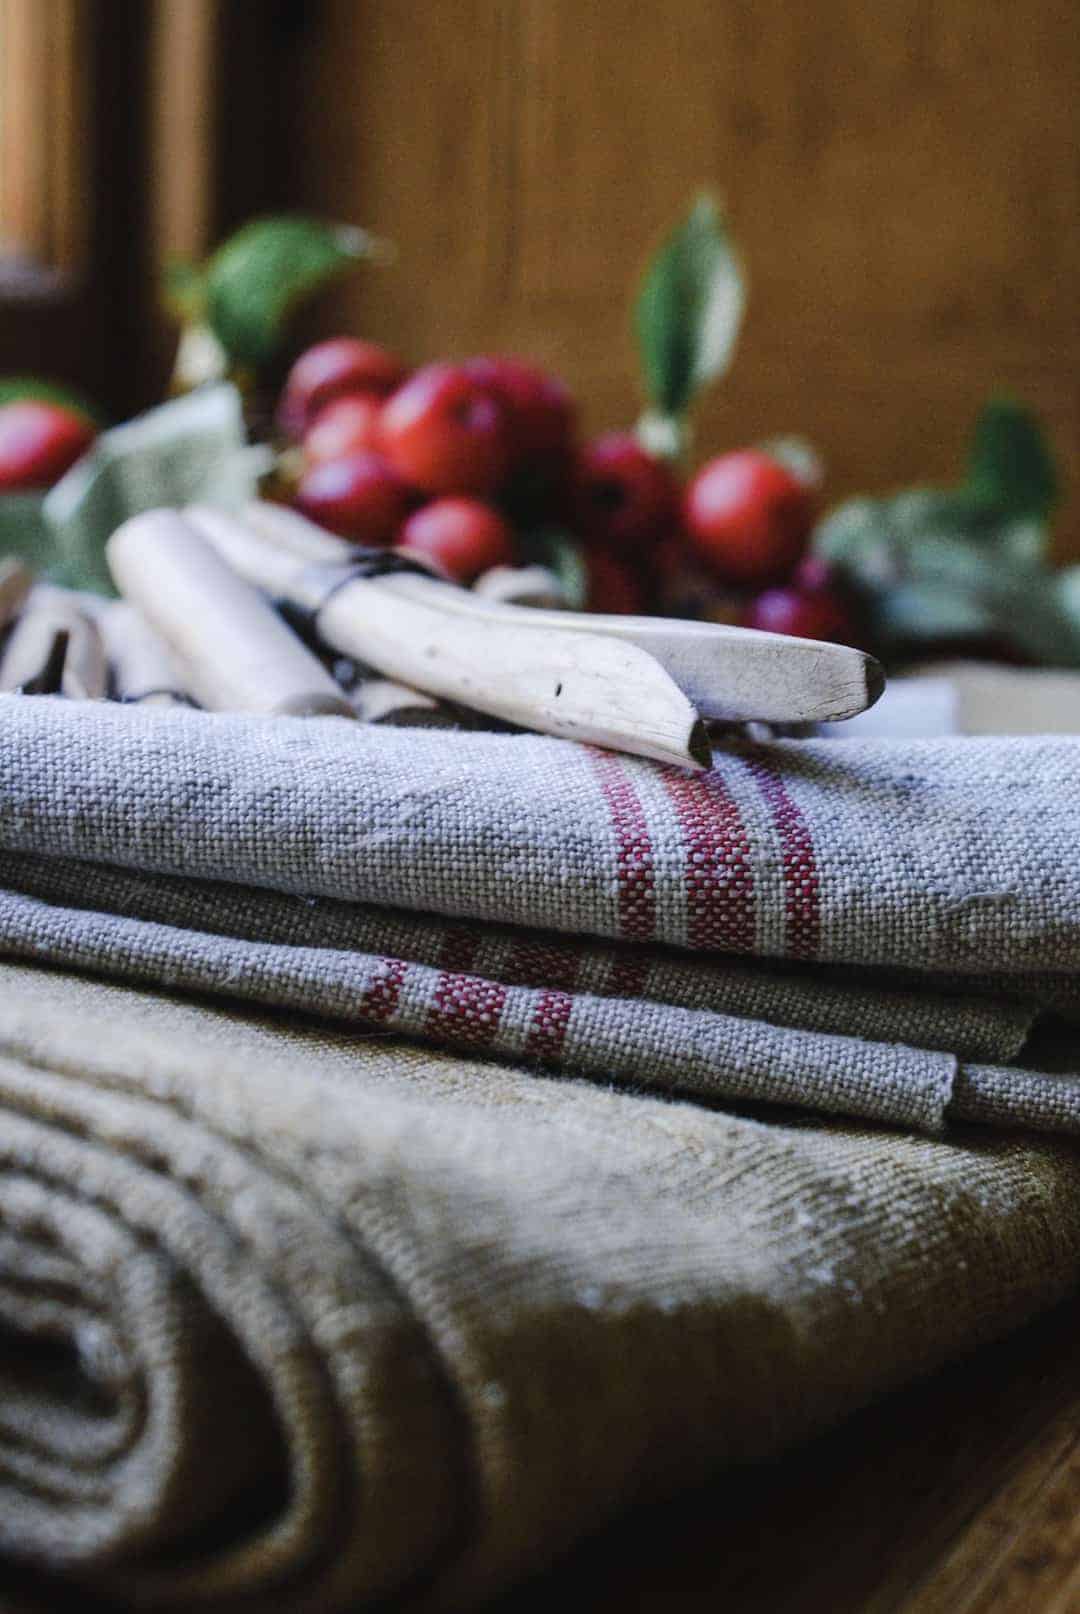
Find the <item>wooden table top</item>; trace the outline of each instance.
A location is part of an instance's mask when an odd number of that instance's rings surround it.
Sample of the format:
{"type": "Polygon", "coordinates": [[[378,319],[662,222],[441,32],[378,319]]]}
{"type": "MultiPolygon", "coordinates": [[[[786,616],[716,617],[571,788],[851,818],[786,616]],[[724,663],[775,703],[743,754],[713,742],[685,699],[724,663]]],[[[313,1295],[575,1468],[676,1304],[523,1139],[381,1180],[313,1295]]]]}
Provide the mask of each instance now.
{"type": "Polygon", "coordinates": [[[688,1497],[639,1512],[578,1548],[571,1558],[497,1605],[500,1614],[546,1614],[564,1604],[623,1613],[718,1609],[728,1614],[1078,1614],[1080,1597],[1080,1302],[1072,1302],[1006,1340],[867,1409],[840,1428],[764,1468],[726,1475],[688,1497]]]}

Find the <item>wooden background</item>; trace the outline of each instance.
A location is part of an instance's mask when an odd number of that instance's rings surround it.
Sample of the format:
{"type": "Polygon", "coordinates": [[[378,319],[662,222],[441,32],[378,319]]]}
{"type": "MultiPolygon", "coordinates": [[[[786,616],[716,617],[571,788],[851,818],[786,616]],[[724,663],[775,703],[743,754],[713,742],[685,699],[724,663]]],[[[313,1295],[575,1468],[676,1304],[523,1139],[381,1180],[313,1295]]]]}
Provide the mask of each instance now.
{"type": "MultiPolygon", "coordinates": [[[[413,360],[499,347],[529,352],[562,372],[582,397],[589,430],[632,422],[639,406],[627,315],[632,286],[648,251],[704,184],[725,196],[752,280],[749,315],[733,372],[700,413],[700,453],[788,431],[808,435],[826,456],[831,496],[953,475],[978,405],[998,389],[1030,402],[1045,418],[1072,488],[1080,487],[1080,32],[1071,0],[815,0],[349,0],[0,0],[3,16],[71,15],[87,40],[78,92],[90,110],[80,193],[87,250],[79,274],[36,305],[0,289],[0,366],[45,369],[83,383],[115,416],[153,400],[168,373],[170,333],[153,308],[154,269],[166,249],[198,254],[254,211],[299,206],[365,224],[399,243],[396,268],[364,271],[320,304],[305,334],[351,329],[396,343],[413,360]]],[[[1080,557],[1080,500],[1073,494],[1060,521],[1058,554],[1080,557]]],[[[50,93],[65,68],[50,62],[50,93]]]]}
{"type": "MultiPolygon", "coordinates": [[[[951,476],[975,411],[991,391],[1006,389],[1042,411],[1073,486],[1080,482],[1080,159],[1080,33],[1072,0],[1031,0],[1019,11],[1004,0],[823,0],[804,6],[770,0],[318,0],[291,34],[279,99],[284,199],[369,225],[399,243],[397,268],[363,274],[321,307],[316,329],[349,328],[400,345],[412,359],[503,346],[532,354],[559,369],[582,395],[590,429],[630,422],[637,408],[634,360],[627,333],[628,290],[649,246],[703,183],[725,195],[752,277],[750,312],[733,373],[702,412],[698,447],[706,451],[781,432],[803,432],[826,454],[832,495],[951,476]]],[[[1060,552],[1080,555],[1079,505],[1072,500],[1061,525],[1060,552]]]]}

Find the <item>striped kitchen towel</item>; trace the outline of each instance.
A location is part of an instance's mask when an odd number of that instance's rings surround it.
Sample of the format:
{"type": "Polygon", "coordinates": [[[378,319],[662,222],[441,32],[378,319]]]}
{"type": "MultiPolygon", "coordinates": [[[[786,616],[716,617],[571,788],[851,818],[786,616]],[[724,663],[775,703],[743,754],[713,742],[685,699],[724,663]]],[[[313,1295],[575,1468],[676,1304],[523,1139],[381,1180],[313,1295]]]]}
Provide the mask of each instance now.
{"type": "Polygon", "coordinates": [[[1080,1013],[1080,740],[797,741],[730,745],[705,776],[538,736],[365,728],[336,719],[267,719],[8,696],[0,698],[0,949],[10,957],[44,960],[129,980],[301,1010],[466,1050],[713,1100],[792,1104],[938,1132],[953,1118],[1080,1131],[1080,1063],[1070,1026],[1080,1013]]]}

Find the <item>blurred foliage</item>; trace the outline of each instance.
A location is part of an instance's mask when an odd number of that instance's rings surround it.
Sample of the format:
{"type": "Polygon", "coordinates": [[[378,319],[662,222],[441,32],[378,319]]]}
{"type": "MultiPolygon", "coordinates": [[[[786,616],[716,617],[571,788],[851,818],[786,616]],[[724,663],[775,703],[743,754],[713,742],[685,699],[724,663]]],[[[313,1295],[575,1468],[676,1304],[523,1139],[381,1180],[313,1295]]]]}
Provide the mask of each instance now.
{"type": "Polygon", "coordinates": [[[859,498],[843,504],[828,515],[815,532],[814,550],[838,569],[862,601],[881,653],[892,660],[976,645],[1002,649],[1038,663],[1080,667],[1080,581],[1070,572],[1056,572],[1049,567],[1049,521],[1058,497],[1058,478],[1044,433],[1032,412],[1009,400],[993,400],[984,408],[975,426],[964,481],[951,490],[915,489],[884,498],[859,498]]]}

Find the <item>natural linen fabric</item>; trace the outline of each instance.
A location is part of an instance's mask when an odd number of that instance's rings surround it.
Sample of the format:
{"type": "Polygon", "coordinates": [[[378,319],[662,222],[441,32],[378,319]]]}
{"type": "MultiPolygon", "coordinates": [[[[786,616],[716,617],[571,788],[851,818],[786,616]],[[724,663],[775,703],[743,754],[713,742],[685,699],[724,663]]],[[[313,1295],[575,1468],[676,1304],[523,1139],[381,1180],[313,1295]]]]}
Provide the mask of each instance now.
{"type": "Polygon", "coordinates": [[[0,1062],[0,1555],[60,1573],[114,1605],[331,1614],[375,1601],[431,1608],[472,1606],[636,1500],[778,1447],[1066,1294],[1080,1273],[1080,1147],[1070,1137],[1021,1140],[1016,1124],[1080,1132],[1074,1025],[1080,1000],[1079,748],[1066,741],[731,745],[707,778],[538,737],[381,731],[336,720],[265,720],[0,696],[0,1062]]]}
{"type": "Polygon", "coordinates": [[[1080,1058],[1059,1034],[1053,1061],[1040,1062],[1038,1021],[1076,1017],[1080,1000],[1080,741],[1064,739],[731,743],[706,777],[536,736],[381,730],[334,719],[261,719],[5,696],[0,704],[0,951],[125,978],[303,1010],[463,1049],[703,1098],[771,1101],[940,1132],[951,1118],[1080,1132],[1080,1058]]]}
{"type": "Polygon", "coordinates": [[[307,1029],[35,967],[0,964],[0,1555],[68,1576],[74,1607],[89,1593],[113,1606],[329,1614],[379,1599],[404,1607],[471,1607],[636,1500],[692,1482],[714,1466],[761,1456],[1063,1296],[1080,1272],[1080,1151],[1070,1139],[1023,1140],[981,1128],[957,1128],[952,1141],[781,1112],[763,1121],[347,1030],[307,1029]]]}

